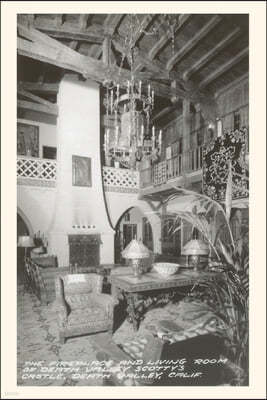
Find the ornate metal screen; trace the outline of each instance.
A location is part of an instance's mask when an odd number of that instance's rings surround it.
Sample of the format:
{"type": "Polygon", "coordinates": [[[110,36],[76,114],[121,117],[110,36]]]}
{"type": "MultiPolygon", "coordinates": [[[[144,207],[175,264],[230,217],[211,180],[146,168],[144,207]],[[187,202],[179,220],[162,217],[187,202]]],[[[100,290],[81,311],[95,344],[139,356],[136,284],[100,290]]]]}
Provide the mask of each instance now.
{"type": "Polygon", "coordinates": [[[232,191],[233,195],[233,199],[248,197],[248,193],[249,177],[247,157],[248,153],[248,132],[246,128],[238,130],[226,132],[221,136],[217,138],[209,144],[203,149],[203,193],[218,201],[223,201],[225,197],[229,167],[229,161],[231,161],[232,167],[232,182],[233,186],[232,191]]]}

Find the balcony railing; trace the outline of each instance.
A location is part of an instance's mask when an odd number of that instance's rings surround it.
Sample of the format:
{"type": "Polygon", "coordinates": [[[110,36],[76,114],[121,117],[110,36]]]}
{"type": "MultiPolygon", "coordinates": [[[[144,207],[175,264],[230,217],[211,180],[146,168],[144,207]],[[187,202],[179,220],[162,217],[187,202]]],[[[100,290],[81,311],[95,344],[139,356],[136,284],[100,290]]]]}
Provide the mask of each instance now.
{"type": "Polygon", "coordinates": [[[140,171],[140,183],[142,189],[148,186],[154,185],[154,186],[163,184],[170,180],[177,178],[185,173],[188,173],[200,170],[202,169],[202,146],[201,146],[182,154],[176,156],[170,159],[162,161],[158,163],[147,169],[140,171]]]}
{"type": "Polygon", "coordinates": [[[103,180],[105,189],[111,191],[120,191],[137,192],[139,189],[139,172],[133,170],[110,167],[105,166],[102,168],[103,174],[103,180]]]}
{"type": "Polygon", "coordinates": [[[21,180],[34,181],[38,180],[44,182],[56,182],[56,170],[57,164],[56,160],[42,159],[38,158],[34,158],[22,156],[17,156],[17,178],[21,180]]]}

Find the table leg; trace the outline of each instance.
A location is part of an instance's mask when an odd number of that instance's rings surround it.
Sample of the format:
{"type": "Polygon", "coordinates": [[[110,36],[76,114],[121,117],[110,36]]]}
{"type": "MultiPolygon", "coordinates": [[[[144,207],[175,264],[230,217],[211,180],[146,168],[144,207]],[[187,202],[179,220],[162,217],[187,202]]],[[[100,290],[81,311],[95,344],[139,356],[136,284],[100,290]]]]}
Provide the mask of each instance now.
{"type": "Polygon", "coordinates": [[[142,313],[140,307],[140,301],[138,301],[138,294],[134,293],[125,293],[125,297],[127,302],[127,320],[133,324],[133,327],[135,331],[137,331],[139,327],[140,322],[142,313]]]}

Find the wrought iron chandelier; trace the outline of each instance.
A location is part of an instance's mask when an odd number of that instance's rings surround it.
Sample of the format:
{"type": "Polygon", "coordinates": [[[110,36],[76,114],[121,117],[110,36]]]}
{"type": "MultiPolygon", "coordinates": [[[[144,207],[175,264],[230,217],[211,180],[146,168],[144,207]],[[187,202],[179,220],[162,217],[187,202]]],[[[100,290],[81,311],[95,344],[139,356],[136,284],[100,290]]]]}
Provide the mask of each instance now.
{"type": "MultiPolygon", "coordinates": [[[[151,32],[143,30],[141,22],[136,14],[129,15],[129,24],[126,37],[124,39],[124,47],[125,51],[121,61],[120,69],[126,57],[130,67],[130,78],[127,82],[126,86],[112,80],[106,80],[106,90],[104,103],[106,111],[106,116],[112,123],[111,127],[105,129],[104,149],[106,165],[110,165],[111,159],[118,163],[122,167],[135,169],[141,159],[148,158],[153,161],[157,160],[161,154],[162,142],[162,131],[151,124],[151,114],[154,108],[155,97],[155,93],[151,84],[145,84],[140,80],[136,78],[133,66],[138,49],[135,46],[135,42],[134,38],[139,34],[154,35],[162,24],[158,24],[157,30],[154,26],[151,32]]],[[[169,28],[171,35],[173,47],[174,29],[174,23],[169,24],[169,28]]],[[[164,17],[165,21],[169,21],[168,17],[164,17]]]]}

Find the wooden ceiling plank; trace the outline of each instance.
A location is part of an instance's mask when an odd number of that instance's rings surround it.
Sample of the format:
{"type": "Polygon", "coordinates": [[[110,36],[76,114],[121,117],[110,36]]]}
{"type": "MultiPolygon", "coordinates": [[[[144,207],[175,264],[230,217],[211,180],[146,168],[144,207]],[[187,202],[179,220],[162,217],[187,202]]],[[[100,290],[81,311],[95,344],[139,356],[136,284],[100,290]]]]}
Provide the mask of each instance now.
{"type": "Polygon", "coordinates": [[[247,46],[232,58],[226,62],[210,74],[204,79],[200,82],[199,87],[199,89],[203,88],[213,81],[226,72],[245,57],[249,54],[249,49],[247,46]]]}
{"type": "MultiPolygon", "coordinates": [[[[152,59],[154,59],[158,53],[166,44],[170,39],[169,33],[168,35],[167,33],[161,37],[151,49],[149,52],[149,57],[152,59]]],[[[175,35],[180,30],[189,19],[191,16],[191,14],[181,14],[179,18],[179,23],[176,30],[175,31],[175,35]]]]}
{"type": "Polygon", "coordinates": [[[18,87],[17,93],[31,100],[35,101],[40,104],[46,105],[48,107],[52,107],[50,108],[54,109],[55,104],[48,101],[38,96],[31,94],[33,93],[28,92],[23,89],[18,87]]]}
{"type": "Polygon", "coordinates": [[[221,20],[221,16],[217,15],[216,15],[210,19],[208,23],[203,26],[191,39],[187,41],[185,45],[173,55],[167,63],[166,68],[169,71],[190,51],[203,39],[208,35],[211,31],[221,20]]]}
{"type": "Polygon", "coordinates": [[[205,65],[212,59],[224,48],[229,45],[232,41],[238,37],[241,32],[241,28],[237,27],[224,38],[214,47],[209,51],[206,53],[198,60],[188,69],[184,72],[183,77],[184,81],[188,81],[190,77],[205,65]]]}
{"type": "Polygon", "coordinates": [[[51,114],[57,116],[58,114],[58,109],[56,105],[54,105],[54,108],[50,107],[47,106],[43,104],[39,104],[22,100],[18,100],[17,103],[17,107],[23,109],[34,111],[41,112],[48,114],[51,114]]]}

